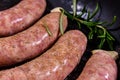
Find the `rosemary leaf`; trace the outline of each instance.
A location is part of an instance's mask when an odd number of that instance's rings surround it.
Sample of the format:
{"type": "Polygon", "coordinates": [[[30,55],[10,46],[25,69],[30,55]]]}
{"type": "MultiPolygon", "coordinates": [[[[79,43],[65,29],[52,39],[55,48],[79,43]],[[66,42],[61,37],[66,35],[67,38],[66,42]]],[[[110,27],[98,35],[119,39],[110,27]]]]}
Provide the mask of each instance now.
{"type": "Polygon", "coordinates": [[[89,18],[89,20],[93,18],[98,12],[99,11],[99,7],[98,2],[96,6],[96,7],[92,14],[89,18]]]}
{"type": "Polygon", "coordinates": [[[114,41],[115,40],[107,31],[107,37],[109,40],[113,40],[114,41]]]}
{"type": "Polygon", "coordinates": [[[88,21],[90,22],[86,21],[81,21],[81,23],[85,25],[90,27],[95,26],[96,26],[97,23],[96,22],[88,21]]]}
{"type": "Polygon", "coordinates": [[[107,36],[101,35],[99,35],[98,38],[105,38],[107,36]]]}
{"type": "Polygon", "coordinates": [[[81,29],[81,22],[80,24],[77,20],[78,28],[81,29]]]}
{"type": "Polygon", "coordinates": [[[89,31],[88,38],[90,40],[92,40],[94,35],[93,36],[93,31],[91,31],[90,33],[89,31]]]}
{"type": "Polygon", "coordinates": [[[76,16],[77,4],[77,0],[72,0],[73,2],[73,16],[76,16]]]}
{"type": "Polygon", "coordinates": [[[107,26],[111,26],[116,22],[117,18],[118,17],[114,16],[112,22],[106,25],[107,26]]]}
{"type": "Polygon", "coordinates": [[[89,21],[90,15],[90,11],[88,11],[87,21],[89,21]]]}
{"type": "Polygon", "coordinates": [[[98,22],[98,25],[103,25],[107,23],[106,21],[102,22],[98,22]]]}
{"type": "Polygon", "coordinates": [[[105,40],[106,39],[102,38],[98,47],[100,50],[102,48],[105,42],[105,40]]]}
{"type": "Polygon", "coordinates": [[[100,25],[95,25],[103,31],[102,34],[103,32],[103,36],[107,36],[106,35],[107,30],[102,26],[100,25]]]}
{"type": "Polygon", "coordinates": [[[110,46],[108,46],[112,51],[113,49],[113,41],[112,40],[108,40],[107,38],[107,44],[110,46]]]}
{"type": "Polygon", "coordinates": [[[62,13],[64,13],[69,19],[73,20],[73,16],[68,12],[63,9],[60,9],[62,13]]]}
{"type": "Polygon", "coordinates": [[[63,25],[63,19],[64,11],[61,12],[60,21],[59,20],[60,24],[59,22],[60,30],[60,31],[62,35],[64,34],[63,25]]]}
{"type": "Polygon", "coordinates": [[[94,31],[96,35],[97,32],[97,27],[93,27],[95,28],[94,31]]]}
{"type": "Polygon", "coordinates": [[[51,36],[53,35],[48,26],[45,22],[43,25],[45,28],[48,34],[51,36]]]}
{"type": "Polygon", "coordinates": [[[87,13],[86,5],[85,5],[82,10],[81,12],[83,12],[79,15],[77,15],[77,18],[81,18],[85,13],[87,13]]]}

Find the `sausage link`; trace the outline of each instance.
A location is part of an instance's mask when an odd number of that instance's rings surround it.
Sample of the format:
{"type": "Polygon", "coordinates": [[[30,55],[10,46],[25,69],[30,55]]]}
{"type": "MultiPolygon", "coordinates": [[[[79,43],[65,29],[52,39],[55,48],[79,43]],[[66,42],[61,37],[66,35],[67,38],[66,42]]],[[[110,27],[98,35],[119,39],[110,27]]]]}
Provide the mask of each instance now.
{"type": "MultiPolygon", "coordinates": [[[[46,49],[56,40],[59,35],[59,24],[60,14],[62,13],[57,12],[54,12],[50,13],[45,16],[34,25],[29,28],[26,30],[15,35],[3,38],[0,38],[0,66],[6,66],[11,65],[16,63],[21,62],[25,60],[30,59],[42,53],[46,49]],[[48,27],[49,31],[52,33],[51,37],[48,33],[45,27],[45,26],[48,27]]],[[[63,24],[64,30],[66,29],[67,25],[67,17],[65,16],[63,16],[63,24]]]]}
{"type": "Polygon", "coordinates": [[[27,28],[28,27],[38,19],[39,19],[45,10],[46,6],[46,0],[33,0],[35,1],[31,0],[21,0],[17,5],[11,8],[6,10],[0,11],[0,36],[6,36],[11,35],[15,33],[17,33],[27,28]]]}
{"type": "Polygon", "coordinates": [[[88,61],[86,64],[86,65],[83,70],[81,74],[77,80],[116,80],[117,76],[117,66],[115,60],[109,55],[108,54],[109,52],[103,50],[100,50],[96,51],[88,61]]]}
{"type": "Polygon", "coordinates": [[[87,39],[86,39],[85,35],[81,32],[77,30],[72,30],[67,32],[62,36],[60,37],[53,47],[40,56],[33,60],[20,66],[11,69],[0,71],[0,80],[64,80],[67,75],[72,71],[79,62],[81,57],[83,54],[86,48],[87,39]]]}

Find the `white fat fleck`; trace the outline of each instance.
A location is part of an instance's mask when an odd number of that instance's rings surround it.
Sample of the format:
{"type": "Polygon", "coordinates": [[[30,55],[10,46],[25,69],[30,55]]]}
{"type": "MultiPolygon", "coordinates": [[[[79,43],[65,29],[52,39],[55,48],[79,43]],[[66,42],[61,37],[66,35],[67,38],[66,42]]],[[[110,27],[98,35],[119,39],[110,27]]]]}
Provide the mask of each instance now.
{"type": "Polygon", "coordinates": [[[64,65],[66,65],[67,61],[67,59],[64,60],[64,65]]]}
{"type": "MultiPolygon", "coordinates": [[[[5,15],[7,16],[4,16],[5,20],[5,26],[11,26],[10,25],[9,21],[10,23],[9,15],[5,15]]],[[[9,28],[10,27],[8,27],[8,28],[9,28]]]]}
{"type": "Polygon", "coordinates": [[[23,18],[18,18],[14,20],[11,22],[13,24],[19,22],[23,20],[23,18]]]}
{"type": "Polygon", "coordinates": [[[58,67],[59,69],[59,65],[55,66],[56,67],[52,70],[53,72],[57,71],[58,67]]]}
{"type": "Polygon", "coordinates": [[[48,33],[47,33],[38,41],[36,41],[31,44],[34,46],[40,44],[48,35],[48,33]]]}
{"type": "Polygon", "coordinates": [[[105,76],[105,79],[108,80],[109,76],[108,72],[105,76]]]}
{"type": "Polygon", "coordinates": [[[48,77],[50,74],[49,70],[46,74],[48,77]]]}

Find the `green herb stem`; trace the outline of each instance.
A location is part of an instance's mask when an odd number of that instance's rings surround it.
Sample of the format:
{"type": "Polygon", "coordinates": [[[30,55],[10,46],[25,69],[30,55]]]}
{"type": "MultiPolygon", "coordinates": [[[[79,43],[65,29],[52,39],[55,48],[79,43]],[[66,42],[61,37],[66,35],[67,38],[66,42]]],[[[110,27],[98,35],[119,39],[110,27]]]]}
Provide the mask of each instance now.
{"type": "Polygon", "coordinates": [[[51,36],[53,35],[48,26],[45,22],[43,25],[45,28],[48,34],[51,36]]]}
{"type": "Polygon", "coordinates": [[[105,28],[104,27],[100,25],[97,25],[95,26],[103,30],[103,34],[97,37],[105,37],[106,36],[106,32],[107,32],[105,28]]]}
{"type": "Polygon", "coordinates": [[[76,16],[77,4],[77,0],[73,0],[73,16],[76,16]]]}
{"type": "Polygon", "coordinates": [[[99,7],[98,2],[95,9],[88,19],[90,20],[90,19],[94,18],[94,16],[98,13],[99,9],[99,7]]]}
{"type": "Polygon", "coordinates": [[[61,12],[60,21],[60,25],[59,23],[60,27],[60,31],[62,35],[64,34],[63,25],[63,19],[64,11],[61,12]]]}

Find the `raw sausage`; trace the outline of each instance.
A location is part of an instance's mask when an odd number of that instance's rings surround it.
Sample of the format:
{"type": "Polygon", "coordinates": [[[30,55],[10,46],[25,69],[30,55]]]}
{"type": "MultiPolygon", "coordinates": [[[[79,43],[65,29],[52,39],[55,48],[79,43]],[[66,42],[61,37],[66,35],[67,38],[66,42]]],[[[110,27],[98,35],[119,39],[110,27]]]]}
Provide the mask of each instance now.
{"type": "MultiPolygon", "coordinates": [[[[110,52],[102,50],[98,50],[94,51],[94,53],[91,58],[90,58],[86,64],[86,65],[83,70],[78,79],[76,80],[116,80],[117,76],[117,66],[115,60],[109,55],[108,55],[110,52]]],[[[112,53],[115,54],[115,53],[116,52],[112,53]]]]}
{"type": "Polygon", "coordinates": [[[6,36],[11,35],[15,33],[19,32],[25,29],[30,26],[34,22],[39,19],[45,10],[46,6],[46,1],[44,0],[33,0],[35,1],[31,0],[21,0],[17,5],[13,7],[6,10],[0,11],[0,36],[6,36]]]}
{"type": "MultiPolygon", "coordinates": [[[[116,80],[117,76],[117,66],[114,59],[109,54],[110,52],[102,50],[97,50],[95,51],[94,52],[94,53],[91,58],[90,58],[86,64],[86,65],[83,70],[81,74],[77,80],[116,80]]],[[[115,54],[116,54],[116,52],[112,53],[115,54]]]]}
{"type": "MultiPolygon", "coordinates": [[[[52,12],[50,13],[45,16],[34,25],[29,28],[26,30],[15,35],[3,38],[0,38],[0,66],[6,66],[17,63],[23,61],[27,59],[30,59],[40,54],[46,49],[57,39],[59,31],[59,24],[60,14],[62,13],[58,12],[52,12]],[[48,27],[49,31],[52,33],[51,37],[48,33],[45,27],[45,26],[48,27]]],[[[65,16],[63,16],[63,24],[64,30],[66,29],[67,25],[67,17],[65,16]]]]}
{"type": "Polygon", "coordinates": [[[67,32],[62,36],[61,36],[52,48],[51,48],[46,52],[40,56],[33,60],[20,66],[11,69],[0,71],[0,80],[64,80],[67,75],[72,71],[79,62],[81,57],[83,54],[86,48],[86,46],[87,40],[85,35],[81,32],[77,30],[72,30],[67,32]]]}

